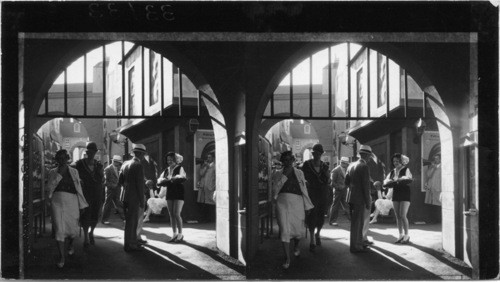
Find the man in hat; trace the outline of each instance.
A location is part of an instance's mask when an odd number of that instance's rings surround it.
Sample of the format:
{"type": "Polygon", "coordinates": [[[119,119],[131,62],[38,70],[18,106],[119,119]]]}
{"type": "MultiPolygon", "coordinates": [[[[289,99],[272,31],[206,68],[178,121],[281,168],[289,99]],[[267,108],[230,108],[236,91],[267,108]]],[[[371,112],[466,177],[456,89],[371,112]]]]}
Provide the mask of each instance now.
{"type": "Polygon", "coordinates": [[[102,212],[102,223],[108,226],[110,214],[112,206],[119,213],[120,218],[124,219],[123,206],[120,197],[121,187],[118,182],[119,171],[120,171],[122,164],[122,157],[118,155],[114,155],[112,159],[112,163],[104,169],[104,182],[106,189],[106,196],[102,212]]]}
{"type": "Polygon", "coordinates": [[[329,224],[334,226],[338,225],[337,221],[340,207],[347,215],[347,218],[350,219],[349,210],[348,204],[346,200],[347,196],[347,187],[345,184],[345,177],[347,168],[349,164],[349,157],[341,157],[340,164],[332,170],[331,174],[332,186],[334,190],[333,204],[332,204],[330,213],[329,224]]]}
{"type": "Polygon", "coordinates": [[[146,187],[143,166],[141,162],[143,160],[147,150],[143,144],[133,144],[133,150],[134,157],[130,160],[124,163],[119,175],[119,184],[123,185],[123,190],[121,196],[125,213],[124,248],[126,252],[142,250],[137,234],[139,221],[139,218],[143,216],[145,202],[144,193],[146,187]]]}
{"type": "Polygon", "coordinates": [[[365,220],[367,213],[369,217],[371,205],[370,186],[370,175],[367,163],[372,154],[371,146],[361,145],[359,152],[360,159],[349,166],[346,174],[345,183],[350,189],[348,200],[352,211],[351,219],[350,242],[350,251],[354,253],[365,252],[370,248],[363,241],[363,229],[365,220]]]}
{"type": "Polygon", "coordinates": [[[78,160],[73,166],[77,169],[82,183],[82,188],[84,196],[89,206],[85,209],[80,218],[82,229],[83,227],[84,239],[84,246],[93,245],[95,244],[93,233],[98,221],[104,198],[104,191],[103,180],[104,176],[103,169],[103,165],[98,161],[94,159],[98,149],[95,142],[88,142],[86,146],[86,156],[82,159],[78,160]]]}
{"type": "Polygon", "coordinates": [[[302,168],[307,184],[308,194],[314,207],[306,217],[306,223],[308,227],[310,235],[310,251],[314,253],[315,247],[321,245],[321,241],[320,232],[323,226],[325,215],[328,209],[327,204],[330,187],[330,179],[329,168],[327,164],[321,160],[321,156],[324,152],[323,148],[321,144],[315,144],[312,149],[313,158],[304,162],[302,168]]]}

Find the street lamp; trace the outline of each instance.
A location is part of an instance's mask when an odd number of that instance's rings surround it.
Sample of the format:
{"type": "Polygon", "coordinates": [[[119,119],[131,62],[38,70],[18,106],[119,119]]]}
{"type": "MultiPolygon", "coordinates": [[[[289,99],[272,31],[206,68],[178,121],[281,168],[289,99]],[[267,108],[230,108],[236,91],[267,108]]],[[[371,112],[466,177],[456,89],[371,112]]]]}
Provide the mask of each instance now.
{"type": "Polygon", "coordinates": [[[426,125],[425,121],[421,118],[419,118],[415,125],[416,135],[413,141],[416,144],[418,144],[421,139],[421,137],[424,133],[427,125],[426,125]]]}
{"type": "Polygon", "coordinates": [[[338,144],[339,149],[338,150],[338,163],[340,163],[341,153],[341,147],[342,145],[347,146],[352,146],[353,150],[353,161],[356,157],[357,146],[357,142],[356,139],[351,136],[349,136],[346,132],[342,131],[338,136],[339,141],[338,144]]]}
{"type": "MultiPolygon", "coordinates": [[[[121,135],[115,130],[113,130],[109,133],[110,139],[111,141],[116,144],[123,145],[124,147],[124,160],[128,160],[129,159],[128,144],[128,138],[126,137],[122,140],[120,140],[121,135]]],[[[112,154],[111,149],[111,147],[109,151],[110,157],[112,154]]]]}

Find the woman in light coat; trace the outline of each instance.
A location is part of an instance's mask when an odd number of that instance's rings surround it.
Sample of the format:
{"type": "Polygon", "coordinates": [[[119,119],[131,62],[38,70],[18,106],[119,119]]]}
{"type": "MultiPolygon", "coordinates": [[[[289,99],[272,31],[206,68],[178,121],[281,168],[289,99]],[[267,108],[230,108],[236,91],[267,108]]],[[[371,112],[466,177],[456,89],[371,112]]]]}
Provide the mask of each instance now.
{"type": "Polygon", "coordinates": [[[66,150],[58,150],[55,156],[58,166],[49,172],[48,180],[49,200],[51,203],[51,210],[52,222],[55,232],[55,238],[57,242],[60,258],[57,264],[58,268],[63,268],[65,261],[65,241],[68,237],[68,255],[74,255],[73,239],[78,235],[79,229],[79,225],[80,211],[89,206],[83,194],[78,171],[67,164],[69,156],[66,150]]]}
{"type": "Polygon", "coordinates": [[[274,172],[272,176],[272,196],[276,203],[278,223],[279,224],[281,241],[282,241],[286,259],[282,266],[284,269],[288,269],[290,265],[290,239],[294,240],[294,254],[297,258],[300,254],[299,243],[306,231],[305,222],[305,215],[314,207],[309,197],[303,172],[293,167],[294,157],[291,151],[286,151],[281,154],[280,160],[283,165],[283,169],[274,172]]]}

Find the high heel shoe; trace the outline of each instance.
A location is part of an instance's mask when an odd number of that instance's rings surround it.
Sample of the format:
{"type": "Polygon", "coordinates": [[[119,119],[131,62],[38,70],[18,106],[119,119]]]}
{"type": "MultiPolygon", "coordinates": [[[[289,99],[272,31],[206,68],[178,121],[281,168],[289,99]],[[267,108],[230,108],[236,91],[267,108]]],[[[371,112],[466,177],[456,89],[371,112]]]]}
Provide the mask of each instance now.
{"type": "Polygon", "coordinates": [[[288,269],[290,265],[290,262],[289,261],[285,261],[282,266],[284,270],[285,269],[288,269]]]}
{"type": "Polygon", "coordinates": [[[179,234],[175,234],[168,242],[175,242],[179,234]]]}
{"type": "Polygon", "coordinates": [[[394,242],[396,244],[401,243],[404,238],[404,236],[401,236],[401,238],[400,236],[398,240],[394,242]]]}
{"type": "Polygon", "coordinates": [[[182,242],[184,237],[183,234],[178,234],[178,235],[175,240],[176,243],[178,243],[182,242]]]}
{"type": "Polygon", "coordinates": [[[62,269],[64,266],[65,262],[59,262],[57,263],[56,264],[59,269],[62,269]]]}
{"type": "Polygon", "coordinates": [[[408,244],[410,240],[410,236],[405,235],[401,241],[400,243],[403,244],[408,244]]]}

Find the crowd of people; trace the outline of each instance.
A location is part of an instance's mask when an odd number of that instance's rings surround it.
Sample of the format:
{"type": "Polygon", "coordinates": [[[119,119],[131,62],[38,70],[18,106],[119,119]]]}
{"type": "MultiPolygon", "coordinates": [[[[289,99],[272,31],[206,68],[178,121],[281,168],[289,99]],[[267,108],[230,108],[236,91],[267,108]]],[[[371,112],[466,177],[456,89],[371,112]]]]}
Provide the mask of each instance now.
{"type": "MultiPolygon", "coordinates": [[[[143,223],[149,222],[151,214],[160,214],[164,208],[168,209],[172,231],[169,242],[182,242],[184,238],[181,214],[184,203],[184,183],[187,177],[182,165],[183,157],[175,152],[168,152],[163,158],[166,168],[159,174],[155,161],[147,157],[146,147],[142,144],[132,144],[133,158],[124,162],[119,155],[113,156],[111,164],[105,168],[94,157],[98,150],[95,142],[87,142],[85,157],[68,166],[70,156],[66,150],[59,150],[55,155],[58,166],[49,172],[48,183],[49,197],[51,201],[52,223],[59,254],[58,268],[64,268],[66,252],[70,256],[74,254],[73,240],[82,227],[84,235],[83,247],[95,244],[94,231],[101,215],[101,222],[107,226],[112,209],[125,221],[124,234],[124,251],[129,252],[143,250],[143,245],[148,242],[141,237],[143,223]]],[[[279,230],[285,256],[284,269],[290,268],[292,248],[294,257],[300,256],[300,239],[309,231],[309,251],[314,253],[317,246],[321,246],[321,231],[327,214],[330,225],[336,226],[340,208],[350,221],[350,251],[354,253],[367,252],[373,242],[367,238],[369,224],[376,223],[379,215],[386,215],[393,209],[399,233],[396,243],[406,244],[410,240],[407,214],[411,201],[410,184],[413,179],[408,166],[409,158],[399,153],[392,155],[393,168],[382,181],[372,179],[368,164],[373,155],[370,145],[361,145],[358,154],[359,159],[351,164],[348,157],[341,157],[340,164],[330,171],[329,165],[321,160],[324,150],[322,144],[315,144],[312,149],[312,159],[305,161],[300,168],[295,166],[295,158],[291,151],[281,153],[280,160],[282,167],[274,171],[271,177],[272,195],[276,207],[279,230]],[[372,199],[371,188],[377,189],[377,199],[372,199]],[[372,203],[376,209],[371,213],[372,203]]],[[[215,187],[215,156],[212,151],[200,168],[200,177],[197,187],[200,191],[198,198],[213,206],[215,187]]]]}
{"type": "MultiPolygon", "coordinates": [[[[65,149],[58,150],[55,157],[58,166],[49,171],[47,188],[49,193],[53,231],[58,247],[59,259],[56,264],[58,268],[63,268],[65,263],[66,255],[72,256],[75,252],[73,241],[78,235],[81,227],[84,235],[83,242],[84,248],[95,244],[94,231],[100,219],[102,224],[110,225],[109,219],[113,209],[124,222],[124,251],[130,252],[143,250],[143,245],[148,242],[141,237],[143,224],[149,221],[151,214],[160,214],[165,207],[169,212],[172,231],[169,242],[182,242],[184,238],[182,231],[183,223],[181,213],[184,203],[184,183],[187,179],[185,170],[182,166],[183,156],[174,152],[169,152],[165,154],[163,159],[166,166],[162,173],[158,173],[158,166],[147,154],[146,147],[142,144],[133,144],[132,148],[133,158],[124,162],[121,156],[114,155],[111,164],[105,167],[94,158],[98,150],[96,142],[87,142],[84,158],[69,165],[70,156],[65,149]]],[[[202,198],[214,205],[215,177],[214,153],[210,152],[201,168],[198,186],[202,198]]]]}
{"type": "Polygon", "coordinates": [[[330,171],[328,164],[322,161],[321,157],[324,152],[322,144],[315,144],[312,149],[312,159],[305,161],[299,169],[295,164],[295,158],[291,150],[281,153],[280,160],[282,167],[274,171],[272,175],[272,198],[275,203],[280,236],[285,256],[285,260],[281,267],[287,270],[290,266],[292,249],[295,257],[300,255],[300,241],[308,231],[310,236],[309,251],[314,253],[316,246],[321,246],[321,239],[320,232],[323,226],[326,215],[331,226],[338,226],[339,210],[342,210],[350,222],[350,252],[355,253],[363,253],[370,251],[370,245],[375,244],[367,236],[370,224],[376,223],[379,215],[387,215],[393,208],[399,234],[394,244],[408,244],[410,239],[407,215],[411,200],[409,184],[413,181],[412,175],[408,166],[409,158],[399,153],[393,155],[391,160],[394,167],[384,179],[374,180],[370,172],[370,168],[368,164],[374,156],[371,147],[367,145],[361,145],[358,152],[358,160],[350,164],[349,157],[340,157],[340,164],[330,171]],[[328,197],[333,193],[333,200],[328,208],[328,197]],[[377,199],[372,198],[372,190],[377,190],[377,199]],[[372,206],[376,206],[372,214],[372,206]]]}

